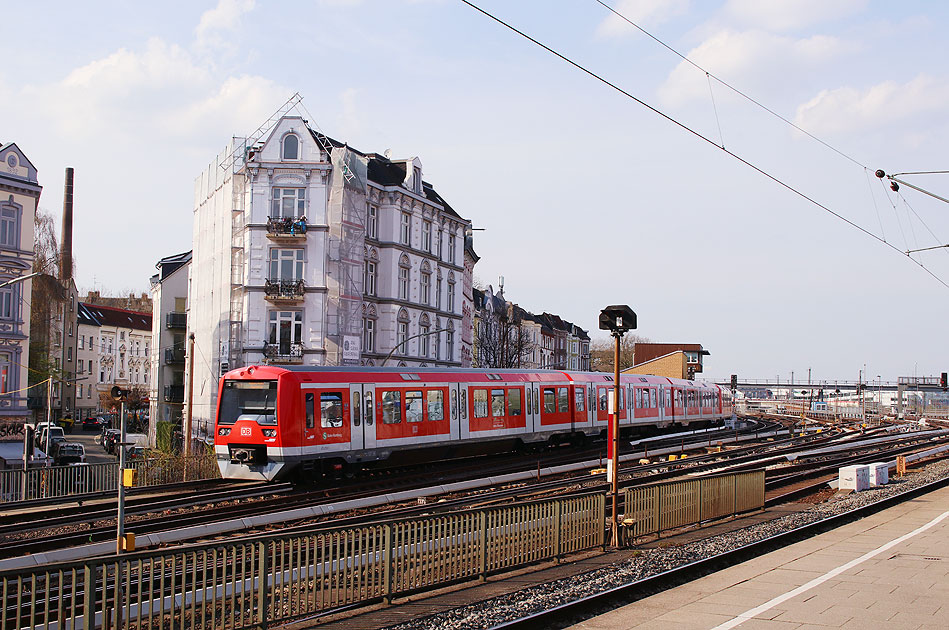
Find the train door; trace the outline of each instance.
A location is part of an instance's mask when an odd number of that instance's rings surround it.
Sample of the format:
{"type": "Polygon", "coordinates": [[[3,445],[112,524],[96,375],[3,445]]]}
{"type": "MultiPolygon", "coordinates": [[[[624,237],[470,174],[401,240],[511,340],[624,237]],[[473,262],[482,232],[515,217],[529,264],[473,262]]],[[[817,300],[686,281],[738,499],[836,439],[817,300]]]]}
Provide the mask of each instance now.
{"type": "Polygon", "coordinates": [[[449,407],[450,435],[452,440],[457,440],[462,438],[462,426],[460,410],[461,410],[461,393],[464,389],[463,385],[455,383],[449,386],[449,407]]]}
{"type": "Polygon", "coordinates": [[[540,393],[539,384],[530,382],[526,384],[525,389],[527,398],[525,407],[527,412],[525,429],[527,433],[533,433],[539,430],[540,426],[540,393]]]}
{"type": "Polygon", "coordinates": [[[375,409],[374,405],[375,393],[373,384],[353,384],[350,388],[351,405],[350,409],[351,435],[351,449],[357,450],[375,447],[375,409]]]}

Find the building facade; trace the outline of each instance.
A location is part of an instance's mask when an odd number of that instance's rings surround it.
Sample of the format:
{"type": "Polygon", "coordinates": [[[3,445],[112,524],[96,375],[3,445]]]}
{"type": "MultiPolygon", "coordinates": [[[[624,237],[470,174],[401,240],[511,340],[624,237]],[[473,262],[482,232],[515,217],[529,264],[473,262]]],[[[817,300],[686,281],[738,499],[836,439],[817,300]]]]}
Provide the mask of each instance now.
{"type": "Polygon", "coordinates": [[[32,279],[17,280],[31,274],[33,265],[34,219],[42,189],[38,181],[36,169],[15,143],[0,144],[0,285],[0,339],[0,423],[21,423],[27,420],[31,413],[28,407],[28,384],[29,341],[30,337],[32,279]]]}
{"type": "Polygon", "coordinates": [[[152,328],[149,379],[150,421],[149,428],[151,444],[155,444],[155,428],[157,422],[166,422],[181,427],[185,397],[185,368],[187,356],[187,321],[189,276],[191,268],[192,251],[184,253],[164,258],[157,263],[158,272],[151,280],[152,328]]]}
{"type": "Polygon", "coordinates": [[[77,383],[83,385],[83,410],[88,413],[94,400],[97,413],[116,411],[116,405],[111,396],[111,389],[116,385],[134,392],[132,397],[141,410],[147,409],[152,327],[152,314],[105,306],[101,304],[80,303],[80,334],[83,349],[80,353],[84,377],[77,383]]]}
{"type": "Polygon", "coordinates": [[[301,117],[285,116],[258,138],[236,138],[196,181],[193,250],[189,294],[188,331],[195,333],[196,354],[206,356],[211,368],[195,368],[193,422],[213,421],[219,375],[233,367],[261,363],[321,365],[466,365],[463,336],[465,292],[473,264],[466,265],[466,237],[470,235],[470,222],[459,215],[424,179],[421,160],[362,153],[310,129],[301,117]]]}

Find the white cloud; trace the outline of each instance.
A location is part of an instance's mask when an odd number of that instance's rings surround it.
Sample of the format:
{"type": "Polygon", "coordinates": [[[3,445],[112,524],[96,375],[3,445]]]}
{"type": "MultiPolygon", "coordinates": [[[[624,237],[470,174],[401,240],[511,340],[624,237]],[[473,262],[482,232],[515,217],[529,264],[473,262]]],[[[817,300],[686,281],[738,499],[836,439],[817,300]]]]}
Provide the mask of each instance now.
{"type": "MultiPolygon", "coordinates": [[[[689,9],[690,0],[621,0],[614,8],[619,13],[640,26],[655,25],[685,13],[689,9]]],[[[597,30],[597,35],[603,37],[619,37],[628,35],[637,31],[625,21],[611,12],[608,17],[603,20],[597,30]]]]}
{"type": "MultiPolygon", "coordinates": [[[[726,30],[718,32],[686,55],[689,59],[712,74],[745,90],[755,86],[774,89],[788,82],[789,73],[807,72],[848,47],[839,40],[828,36],[814,36],[802,40],[760,31],[735,32],[726,30]]],[[[684,61],[679,63],[659,89],[659,94],[664,102],[677,105],[696,98],[708,99],[708,86],[705,75],[689,63],[684,61]]]]}
{"type": "Polygon", "coordinates": [[[822,91],[809,101],[798,107],[795,120],[796,124],[814,134],[824,134],[867,130],[899,122],[919,115],[930,114],[942,114],[949,106],[949,80],[920,75],[908,82],[901,84],[894,81],[886,81],[861,91],[851,86],[822,91]]]}
{"type": "Polygon", "coordinates": [[[195,30],[197,45],[202,48],[222,46],[226,41],[221,32],[232,31],[239,26],[242,16],[252,10],[255,5],[255,0],[219,0],[215,8],[204,12],[201,16],[199,23],[195,30]]]}
{"type": "Polygon", "coordinates": [[[747,25],[774,31],[787,31],[834,20],[861,12],[868,5],[866,0],[729,0],[725,8],[725,14],[747,25]]]}

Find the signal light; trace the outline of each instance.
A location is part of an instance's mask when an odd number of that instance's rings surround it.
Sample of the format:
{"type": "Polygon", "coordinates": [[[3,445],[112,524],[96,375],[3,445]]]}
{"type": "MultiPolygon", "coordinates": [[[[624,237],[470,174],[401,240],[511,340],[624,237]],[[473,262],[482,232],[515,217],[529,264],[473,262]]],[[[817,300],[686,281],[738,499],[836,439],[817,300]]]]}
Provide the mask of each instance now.
{"type": "Polygon", "coordinates": [[[732,390],[737,390],[738,378],[736,374],[732,374],[730,380],[730,386],[732,390]]]}
{"type": "Polygon", "coordinates": [[[949,376],[946,372],[942,372],[944,373],[941,373],[940,382],[940,386],[945,390],[949,387],[949,383],[947,383],[947,376],[949,376]]]}

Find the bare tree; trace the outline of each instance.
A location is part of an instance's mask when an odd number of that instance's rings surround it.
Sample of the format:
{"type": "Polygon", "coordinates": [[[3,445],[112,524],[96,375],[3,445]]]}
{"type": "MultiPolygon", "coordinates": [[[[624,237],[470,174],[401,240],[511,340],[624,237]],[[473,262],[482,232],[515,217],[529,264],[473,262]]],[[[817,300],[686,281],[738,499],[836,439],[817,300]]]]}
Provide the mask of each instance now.
{"type": "Polygon", "coordinates": [[[477,354],[475,358],[477,366],[483,368],[512,368],[525,367],[529,365],[536,349],[536,344],[532,341],[528,330],[522,326],[522,318],[516,312],[509,315],[503,313],[495,317],[489,316],[481,318],[477,329],[477,354]]]}
{"type": "MultiPolygon", "coordinates": [[[[590,349],[590,371],[614,372],[615,341],[612,337],[592,339],[590,349]]],[[[622,339],[620,346],[620,370],[624,370],[634,365],[634,349],[636,343],[649,343],[650,339],[634,334],[627,333],[622,339]]]]}
{"type": "Polygon", "coordinates": [[[34,254],[33,271],[47,274],[54,277],[59,277],[59,258],[60,250],[57,235],[54,215],[46,210],[38,209],[34,216],[34,254]]]}

